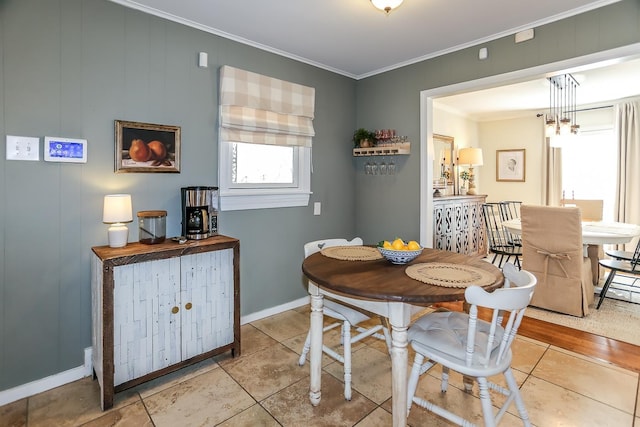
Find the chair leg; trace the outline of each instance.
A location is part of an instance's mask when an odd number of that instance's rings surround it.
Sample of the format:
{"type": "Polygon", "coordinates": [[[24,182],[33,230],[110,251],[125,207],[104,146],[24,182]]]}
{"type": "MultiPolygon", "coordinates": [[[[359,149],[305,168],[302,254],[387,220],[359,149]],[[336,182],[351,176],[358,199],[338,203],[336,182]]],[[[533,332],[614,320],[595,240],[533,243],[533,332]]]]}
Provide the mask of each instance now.
{"type": "Polygon", "coordinates": [[[511,370],[512,369],[507,369],[504,373],[505,379],[511,394],[514,398],[515,403],[519,414],[523,422],[524,426],[528,427],[532,426],[523,400],[520,393],[519,388],[511,370]]]}
{"type": "Polygon", "coordinates": [[[310,350],[310,331],[309,331],[306,338],[300,357],[298,362],[299,366],[303,366],[305,364],[306,358],[307,355],[310,350]]]}
{"type": "Polygon", "coordinates": [[[483,377],[478,377],[479,390],[479,394],[481,401],[484,421],[485,427],[495,427],[495,419],[493,413],[493,406],[491,400],[487,379],[483,377]]]}
{"type": "MultiPolygon", "coordinates": [[[[305,340],[305,342],[303,346],[302,352],[298,362],[299,365],[302,366],[305,364],[307,354],[309,353],[310,349],[310,331],[309,331],[305,340]]],[[[334,323],[332,324],[324,327],[323,330],[323,334],[328,331],[337,327],[341,326],[341,323],[334,323]]],[[[323,344],[323,352],[325,346],[323,344]]]]}
{"type": "Polygon", "coordinates": [[[423,361],[425,357],[418,353],[416,353],[414,361],[410,375],[408,380],[407,399],[407,417],[410,412],[417,387],[417,386],[423,361]]]}
{"type": "Polygon", "coordinates": [[[446,392],[448,388],[449,372],[449,368],[445,366],[442,366],[441,385],[441,391],[442,393],[446,392]]]}
{"type": "Polygon", "coordinates": [[[389,326],[386,320],[382,319],[381,320],[383,324],[383,332],[385,340],[387,347],[388,353],[391,354],[392,343],[391,342],[391,336],[389,330],[389,326]]]}
{"type": "Polygon", "coordinates": [[[605,297],[609,287],[612,282],[614,277],[616,273],[615,270],[610,270],[609,274],[606,281],[602,288],[600,295],[599,301],[595,309],[599,309],[605,297]]]}
{"type": "Polygon", "coordinates": [[[344,372],[344,379],[345,383],[344,388],[344,392],[345,400],[350,401],[352,397],[351,392],[351,334],[351,324],[347,321],[343,321],[343,331],[342,335],[343,341],[343,354],[344,362],[343,366],[344,372]]]}

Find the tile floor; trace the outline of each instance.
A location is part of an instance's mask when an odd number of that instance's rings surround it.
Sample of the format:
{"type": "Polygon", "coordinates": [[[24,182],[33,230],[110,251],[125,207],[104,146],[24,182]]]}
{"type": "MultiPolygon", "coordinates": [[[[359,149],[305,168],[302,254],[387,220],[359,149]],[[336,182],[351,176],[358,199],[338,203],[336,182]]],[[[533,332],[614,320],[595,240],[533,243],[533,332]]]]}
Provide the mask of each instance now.
{"type": "MultiPolygon", "coordinates": [[[[325,357],[322,381],[322,403],[316,408],[308,402],[309,366],[300,367],[296,362],[309,325],[308,307],[302,307],[242,326],[242,356],[234,359],[226,354],[117,394],[114,408],[105,412],[100,411],[98,383],[89,377],[49,391],[0,407],[0,426],[97,426],[348,426],[391,426],[390,360],[383,343],[372,338],[355,346],[353,356],[353,398],[349,403],[342,398],[341,366],[325,357]]],[[[529,339],[519,338],[515,346],[513,367],[534,426],[609,426],[622,427],[640,425],[638,392],[639,374],[529,339]]],[[[438,391],[439,383],[436,376],[426,375],[421,381],[419,391],[483,425],[478,395],[461,392],[461,378],[452,377],[449,392],[443,395],[438,391]]],[[[412,426],[449,426],[447,422],[413,405],[408,422],[412,426]]],[[[500,426],[522,426],[512,405],[500,426]]],[[[334,344],[339,341],[338,332],[331,331],[326,340],[334,344]]]]}

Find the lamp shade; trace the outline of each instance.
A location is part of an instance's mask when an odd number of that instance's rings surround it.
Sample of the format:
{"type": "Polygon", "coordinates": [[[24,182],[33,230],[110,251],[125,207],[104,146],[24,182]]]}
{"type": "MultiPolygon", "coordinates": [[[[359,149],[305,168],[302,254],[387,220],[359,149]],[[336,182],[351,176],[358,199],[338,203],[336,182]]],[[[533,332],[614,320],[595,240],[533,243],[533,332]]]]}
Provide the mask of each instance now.
{"type": "Polygon", "coordinates": [[[483,165],[483,159],[482,150],[479,148],[461,148],[458,153],[458,160],[459,164],[464,165],[464,164],[471,165],[479,166],[483,165]]]}
{"type": "Polygon", "coordinates": [[[132,212],[131,195],[127,194],[114,194],[104,196],[103,215],[103,223],[121,223],[133,221],[132,212]]]}
{"type": "Polygon", "coordinates": [[[108,234],[109,246],[113,248],[118,248],[126,246],[128,239],[128,228],[124,223],[133,221],[131,198],[130,194],[115,194],[104,196],[103,215],[103,222],[111,224],[108,230],[108,234]]]}

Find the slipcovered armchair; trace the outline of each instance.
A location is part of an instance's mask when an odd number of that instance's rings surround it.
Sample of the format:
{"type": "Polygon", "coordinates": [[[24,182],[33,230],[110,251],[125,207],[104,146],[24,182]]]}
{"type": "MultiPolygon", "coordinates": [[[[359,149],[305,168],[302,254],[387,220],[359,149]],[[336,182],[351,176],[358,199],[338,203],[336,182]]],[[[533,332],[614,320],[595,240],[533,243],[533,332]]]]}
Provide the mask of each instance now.
{"type": "Polygon", "coordinates": [[[580,210],[576,207],[558,207],[522,205],[521,212],[523,251],[522,268],[533,273],[539,281],[530,305],[562,313],[582,317],[588,314],[589,306],[594,300],[594,288],[591,275],[591,266],[589,258],[585,256],[582,240],[582,231],[580,210]]]}
{"type": "Polygon", "coordinates": [[[577,207],[580,209],[582,221],[602,221],[603,217],[603,200],[599,200],[579,199],[562,199],[560,203],[562,207],[577,207]]]}

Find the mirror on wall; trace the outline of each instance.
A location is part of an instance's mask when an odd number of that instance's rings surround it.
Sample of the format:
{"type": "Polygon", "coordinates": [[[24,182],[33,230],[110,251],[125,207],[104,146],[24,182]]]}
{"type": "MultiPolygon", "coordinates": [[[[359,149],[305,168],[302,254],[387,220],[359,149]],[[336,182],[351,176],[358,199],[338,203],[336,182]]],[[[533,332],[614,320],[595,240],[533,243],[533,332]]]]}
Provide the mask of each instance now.
{"type": "Polygon", "coordinates": [[[454,137],[436,134],[433,134],[434,154],[434,172],[433,176],[435,189],[449,189],[453,190],[454,186],[454,137]],[[437,180],[440,185],[435,184],[437,180]]]}

